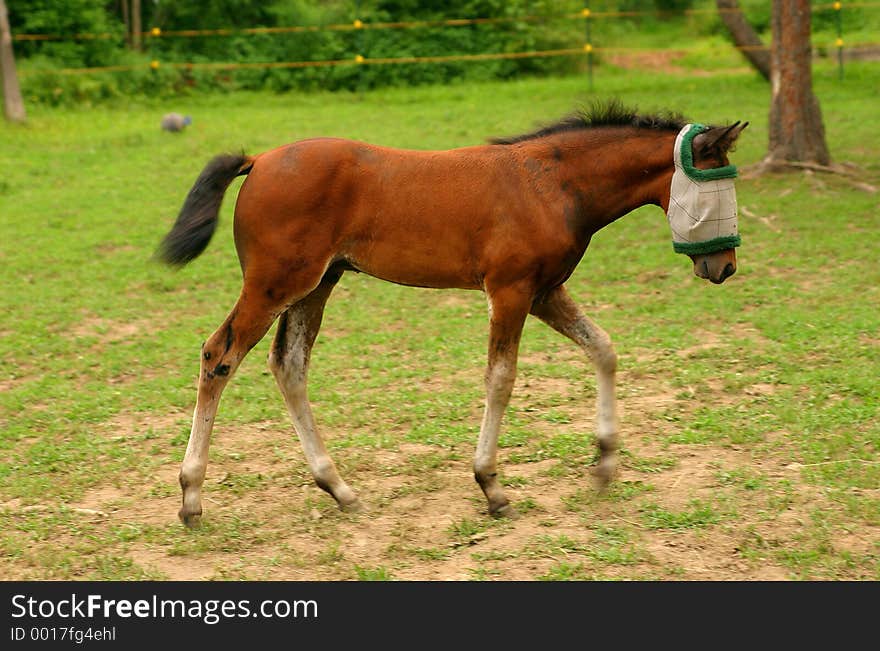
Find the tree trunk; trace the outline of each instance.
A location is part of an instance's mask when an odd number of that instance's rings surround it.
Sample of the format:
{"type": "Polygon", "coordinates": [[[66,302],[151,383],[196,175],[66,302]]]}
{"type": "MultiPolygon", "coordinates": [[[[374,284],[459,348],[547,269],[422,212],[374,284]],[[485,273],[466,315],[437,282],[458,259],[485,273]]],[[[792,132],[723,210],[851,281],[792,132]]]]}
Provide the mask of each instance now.
{"type": "Polygon", "coordinates": [[[7,119],[14,122],[23,122],[26,118],[26,113],[20,90],[13,53],[11,32],[8,20],[7,8],[4,0],[0,0],[0,76],[2,80],[4,104],[4,112],[7,119]]]}
{"type": "Polygon", "coordinates": [[[750,63],[766,80],[770,80],[771,72],[770,52],[752,26],[746,19],[738,5],[738,0],[716,0],[716,4],[719,11],[719,16],[727,28],[736,46],[750,63]]]}
{"type": "Polygon", "coordinates": [[[120,0],[121,10],[123,21],[125,28],[125,41],[127,46],[131,47],[131,26],[129,6],[129,0],[120,0]]]}
{"type": "Polygon", "coordinates": [[[135,50],[140,51],[142,50],[142,25],[141,0],[131,0],[131,27],[132,45],[135,50]]]}
{"type": "Polygon", "coordinates": [[[772,21],[773,41],[771,52],[772,71],[771,78],[772,95],[769,119],[769,150],[764,162],[765,168],[784,168],[788,162],[810,163],[827,166],[830,162],[819,102],[812,90],[810,28],[811,14],[809,0],[774,0],[772,21]]]}

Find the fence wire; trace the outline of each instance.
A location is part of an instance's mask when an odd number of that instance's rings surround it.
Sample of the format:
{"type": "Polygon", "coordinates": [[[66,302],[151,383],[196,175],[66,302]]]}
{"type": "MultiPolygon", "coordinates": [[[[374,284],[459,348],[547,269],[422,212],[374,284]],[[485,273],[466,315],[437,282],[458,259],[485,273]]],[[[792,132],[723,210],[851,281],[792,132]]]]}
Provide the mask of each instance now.
{"type": "MultiPolygon", "coordinates": [[[[643,53],[669,52],[669,49],[640,48],[615,46],[607,47],[595,45],[590,37],[589,25],[592,20],[643,17],[665,17],[707,14],[742,13],[740,8],[713,8],[672,11],[595,11],[585,8],[575,13],[475,18],[454,18],[420,21],[366,22],[356,18],[353,22],[312,26],[293,26],[183,30],[164,30],[156,26],[141,33],[148,47],[151,39],[273,34],[317,33],[327,31],[351,31],[453,27],[523,22],[542,22],[556,20],[586,20],[588,37],[580,46],[560,49],[449,55],[368,58],[362,51],[351,58],[309,61],[225,62],[166,62],[155,58],[148,63],[138,64],[58,69],[51,72],[66,75],[76,75],[106,72],[130,72],[148,69],[157,70],[162,67],[189,70],[209,69],[223,70],[285,68],[289,69],[354,65],[382,65],[439,63],[572,56],[586,56],[591,69],[593,53],[635,51],[643,53]]],[[[75,33],[71,34],[13,34],[13,41],[25,42],[117,39],[123,40],[124,33],[75,33]]],[[[880,43],[861,43],[844,45],[839,18],[845,3],[834,2],[811,6],[812,13],[833,10],[837,16],[837,37],[835,43],[842,77],[843,49],[854,51],[880,48],[880,43]]],[[[742,51],[753,50],[770,50],[770,45],[738,46],[730,43],[729,48],[742,51]]],[[[846,7],[880,7],[880,2],[846,2],[846,7]]],[[[674,48],[679,52],[695,51],[687,48],[674,48]]],[[[23,71],[21,75],[38,74],[30,71],[23,71]]]]}

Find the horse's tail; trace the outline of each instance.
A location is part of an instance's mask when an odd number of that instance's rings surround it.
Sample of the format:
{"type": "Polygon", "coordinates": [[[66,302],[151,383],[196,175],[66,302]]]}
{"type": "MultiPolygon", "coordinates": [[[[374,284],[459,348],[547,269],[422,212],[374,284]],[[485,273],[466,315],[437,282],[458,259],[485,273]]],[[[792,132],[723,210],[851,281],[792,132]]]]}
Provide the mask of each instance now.
{"type": "Polygon", "coordinates": [[[181,266],[186,264],[201,254],[207,246],[216,228],[220,206],[226,189],[235,177],[247,174],[251,170],[255,158],[242,154],[220,155],[211,160],[206,166],[187,195],[182,208],[172,229],[162,241],[156,254],[158,258],[167,264],[181,266]]]}

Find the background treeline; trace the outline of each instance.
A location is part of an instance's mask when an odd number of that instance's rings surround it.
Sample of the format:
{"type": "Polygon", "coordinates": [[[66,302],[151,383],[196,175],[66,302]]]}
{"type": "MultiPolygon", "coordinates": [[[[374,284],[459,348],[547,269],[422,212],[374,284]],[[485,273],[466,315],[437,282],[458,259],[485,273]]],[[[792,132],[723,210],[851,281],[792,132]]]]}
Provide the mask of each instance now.
{"type": "MultiPolygon", "coordinates": [[[[682,37],[670,32],[668,47],[687,46],[685,39],[724,32],[714,13],[683,16],[682,9],[715,7],[711,0],[557,0],[212,0],[206,3],[157,0],[96,2],[92,0],[14,0],[8,3],[13,34],[65,35],[63,40],[15,41],[27,100],[54,103],[93,101],[125,95],[167,95],[206,89],[365,89],[379,86],[453,82],[460,79],[501,79],[524,75],[572,73],[584,69],[584,57],[552,57],[449,63],[253,69],[183,69],[168,63],[252,63],[331,60],[353,60],[358,53],[370,58],[449,55],[577,48],[584,42],[585,21],[557,18],[561,14],[576,14],[587,4],[592,11],[659,12],[654,15],[593,20],[594,41],[630,45],[637,35],[654,32],[652,46],[657,47],[657,35],[677,23],[682,37]],[[366,23],[441,20],[451,18],[523,17],[546,16],[541,20],[516,20],[480,25],[248,34],[234,31],[240,29],[347,24],[358,18],[366,23]],[[133,15],[139,7],[142,31],[157,27],[163,31],[233,29],[232,35],[144,37],[140,48],[131,34],[133,15]],[[137,66],[136,70],[75,75],[59,73],[59,69],[100,67],[137,66]],[[79,34],[104,34],[104,38],[75,37],[79,34]],[[153,59],[161,63],[155,71],[148,66],[153,59]]],[[[740,0],[759,33],[769,31],[770,4],[767,0],[740,0]]],[[[830,14],[817,20],[833,20],[830,14]]]]}

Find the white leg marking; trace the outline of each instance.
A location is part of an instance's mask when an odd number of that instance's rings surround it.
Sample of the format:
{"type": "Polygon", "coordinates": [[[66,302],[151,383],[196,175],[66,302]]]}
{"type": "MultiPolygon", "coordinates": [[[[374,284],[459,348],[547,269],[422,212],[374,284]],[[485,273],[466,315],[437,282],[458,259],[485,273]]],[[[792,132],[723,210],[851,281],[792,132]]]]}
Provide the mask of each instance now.
{"type": "Polygon", "coordinates": [[[489,296],[490,327],[488,364],[486,374],[486,398],[484,414],[474,459],[474,474],[488,501],[489,512],[494,515],[515,515],[497,478],[497,451],[502,419],[510,398],[515,381],[518,350],[521,333],[531,299],[529,293],[510,287],[489,296]]]}
{"type": "Polygon", "coordinates": [[[318,486],[331,494],[343,509],[354,510],[359,506],[357,496],[341,478],[317,430],[307,394],[307,378],[311,349],[320,324],[324,304],[332,286],[314,297],[309,297],[289,309],[279,322],[278,331],[269,359],[269,364],[286,404],[311,472],[318,486]]]}
{"type": "Polygon", "coordinates": [[[580,312],[563,287],[559,287],[550,294],[544,302],[533,306],[532,312],[550,326],[576,343],[586,352],[595,366],[597,377],[597,430],[600,458],[596,471],[597,476],[606,484],[612,477],[617,467],[618,431],[618,423],[615,391],[617,360],[610,338],[605,331],[580,312]]]}
{"type": "Polygon", "coordinates": [[[516,369],[508,360],[500,360],[487,370],[486,379],[486,393],[485,410],[475,456],[474,469],[476,473],[487,476],[492,475],[496,472],[496,462],[497,448],[501,424],[514,385],[516,369]]]}

